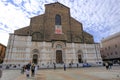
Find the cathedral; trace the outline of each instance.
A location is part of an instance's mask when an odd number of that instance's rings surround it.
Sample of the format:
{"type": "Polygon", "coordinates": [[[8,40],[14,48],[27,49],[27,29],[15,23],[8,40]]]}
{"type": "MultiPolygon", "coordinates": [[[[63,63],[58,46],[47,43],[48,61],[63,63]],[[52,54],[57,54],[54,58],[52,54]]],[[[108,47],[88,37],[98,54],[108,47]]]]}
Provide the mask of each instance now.
{"type": "Polygon", "coordinates": [[[9,64],[14,65],[22,65],[32,62],[40,66],[41,67],[45,67],[48,65],[52,65],[53,63],[57,64],[61,64],[65,63],[67,66],[69,63],[76,64],[83,63],[98,64],[102,63],[102,61],[100,53],[100,44],[94,42],[93,36],[90,34],[84,31],[83,28],[82,23],[81,23],[72,17],[71,18],[70,12],[70,8],[58,2],[54,2],[56,3],[46,4],[45,7],[45,13],[38,16],[32,17],[30,20],[30,25],[26,27],[15,30],[14,33],[10,33],[9,39],[7,47],[6,54],[4,61],[4,64],[9,65],[9,64]]]}

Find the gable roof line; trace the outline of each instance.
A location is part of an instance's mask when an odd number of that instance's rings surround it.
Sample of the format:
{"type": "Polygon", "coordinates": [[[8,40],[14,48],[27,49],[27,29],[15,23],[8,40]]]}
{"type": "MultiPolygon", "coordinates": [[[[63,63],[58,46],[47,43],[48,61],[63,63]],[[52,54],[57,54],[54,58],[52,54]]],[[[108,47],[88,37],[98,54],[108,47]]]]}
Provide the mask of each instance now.
{"type": "Polygon", "coordinates": [[[69,9],[70,9],[70,8],[66,6],[59,2],[54,2],[56,3],[45,4],[45,6],[48,5],[59,4],[69,9]]]}

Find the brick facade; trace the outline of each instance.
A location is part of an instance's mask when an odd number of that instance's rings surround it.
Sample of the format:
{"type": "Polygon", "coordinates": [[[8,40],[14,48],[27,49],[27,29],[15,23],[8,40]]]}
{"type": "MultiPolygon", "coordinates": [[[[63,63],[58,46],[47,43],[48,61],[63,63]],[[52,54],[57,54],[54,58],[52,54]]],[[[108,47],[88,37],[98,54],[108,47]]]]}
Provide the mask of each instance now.
{"type": "Polygon", "coordinates": [[[15,30],[15,34],[20,35],[30,35],[32,36],[32,40],[35,41],[48,41],[59,40],[63,40],[67,42],[71,42],[84,43],[94,43],[93,36],[88,33],[84,31],[83,32],[83,28],[82,23],[79,22],[70,16],[70,8],[67,7],[57,2],[58,3],[46,4],[45,7],[45,13],[41,15],[33,17],[30,22],[30,26],[26,27],[21,29],[15,30]],[[61,17],[61,25],[63,34],[57,35],[55,33],[55,25],[56,27],[55,21],[55,17],[58,13],[61,17]]]}

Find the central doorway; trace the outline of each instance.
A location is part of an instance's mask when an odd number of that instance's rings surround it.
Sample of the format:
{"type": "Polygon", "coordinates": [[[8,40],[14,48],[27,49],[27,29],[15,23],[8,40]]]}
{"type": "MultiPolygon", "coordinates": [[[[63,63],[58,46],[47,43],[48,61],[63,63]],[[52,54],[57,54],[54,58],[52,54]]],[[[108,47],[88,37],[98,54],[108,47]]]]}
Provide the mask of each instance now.
{"type": "Polygon", "coordinates": [[[63,63],[62,56],[62,51],[61,50],[57,50],[56,53],[56,63],[57,63],[60,64],[58,63],[63,63]]]}
{"type": "Polygon", "coordinates": [[[34,53],[32,62],[35,64],[39,63],[38,62],[38,56],[39,55],[35,54],[34,53]]]}

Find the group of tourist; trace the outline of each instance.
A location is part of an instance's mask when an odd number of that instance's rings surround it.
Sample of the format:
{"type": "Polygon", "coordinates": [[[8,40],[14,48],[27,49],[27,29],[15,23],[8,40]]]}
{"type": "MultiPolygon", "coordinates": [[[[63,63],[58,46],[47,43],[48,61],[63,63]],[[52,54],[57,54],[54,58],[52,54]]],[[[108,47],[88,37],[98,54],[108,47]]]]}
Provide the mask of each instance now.
{"type": "Polygon", "coordinates": [[[33,63],[32,64],[30,63],[27,64],[22,67],[21,73],[25,74],[23,73],[25,72],[26,73],[26,77],[30,77],[30,72],[31,74],[31,76],[34,77],[35,73],[36,75],[37,69],[38,66],[33,63]]]}

